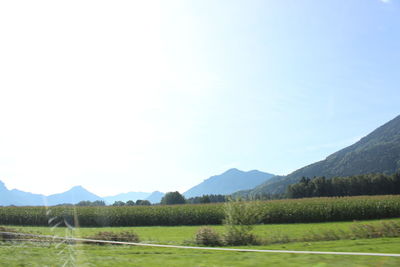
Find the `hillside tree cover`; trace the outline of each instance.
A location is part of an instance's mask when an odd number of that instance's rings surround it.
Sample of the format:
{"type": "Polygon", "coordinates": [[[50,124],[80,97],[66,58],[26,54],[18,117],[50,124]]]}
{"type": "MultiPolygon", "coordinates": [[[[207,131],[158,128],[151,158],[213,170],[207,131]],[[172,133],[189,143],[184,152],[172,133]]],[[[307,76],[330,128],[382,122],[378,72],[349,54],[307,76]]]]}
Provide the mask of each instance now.
{"type": "Polygon", "coordinates": [[[212,194],[210,195],[204,195],[200,197],[194,197],[187,199],[187,203],[192,204],[198,204],[213,203],[217,203],[226,202],[227,200],[227,196],[225,195],[220,195],[222,194],[216,195],[212,194]]]}
{"type": "MultiPolygon", "coordinates": [[[[106,203],[104,201],[100,200],[95,200],[97,201],[81,201],[75,205],[79,206],[106,206],[106,203]]],[[[71,203],[70,205],[72,205],[71,203]]]]}
{"type": "Polygon", "coordinates": [[[400,194],[400,172],[391,175],[379,174],[372,174],[360,175],[345,177],[336,177],[328,180],[326,177],[318,177],[311,179],[305,177],[301,178],[300,182],[292,185],[289,185],[287,191],[287,197],[292,198],[318,197],[343,196],[372,195],[400,194]]]}
{"type": "Polygon", "coordinates": [[[137,200],[136,202],[132,200],[128,200],[127,202],[120,201],[116,201],[111,205],[114,206],[148,206],[152,204],[147,200],[137,200]]]}

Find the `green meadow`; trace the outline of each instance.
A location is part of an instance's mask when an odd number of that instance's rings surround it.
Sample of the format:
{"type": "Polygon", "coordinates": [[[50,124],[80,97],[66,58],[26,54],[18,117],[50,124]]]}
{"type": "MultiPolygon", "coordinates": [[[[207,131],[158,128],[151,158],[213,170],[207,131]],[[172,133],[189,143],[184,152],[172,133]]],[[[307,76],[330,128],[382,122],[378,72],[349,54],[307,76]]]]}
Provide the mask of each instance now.
{"type": "MultiPolygon", "coordinates": [[[[274,266],[337,266],[341,264],[348,266],[400,266],[400,258],[394,257],[359,256],[295,254],[241,252],[211,251],[201,251],[197,250],[110,245],[93,245],[87,244],[67,245],[60,242],[51,243],[11,241],[13,242],[0,242],[0,266],[64,266],[113,266],[274,266]]],[[[254,234],[266,240],[277,242],[259,246],[245,246],[241,248],[289,250],[326,251],[392,253],[400,253],[400,237],[387,238],[351,239],[324,241],[320,240],[306,241],[303,239],[311,236],[324,238],[324,233],[328,233],[333,230],[346,233],[356,224],[379,225],[383,223],[400,223],[400,218],[392,219],[352,222],[313,223],[305,224],[284,224],[256,225],[253,230],[254,234]]],[[[6,226],[20,232],[39,234],[63,236],[88,237],[102,231],[120,232],[131,231],[138,234],[142,242],[147,243],[182,245],[194,245],[194,236],[199,226],[110,227],[100,228],[76,228],[72,230],[62,227],[51,228],[44,227],[6,226]]],[[[224,226],[210,226],[222,234],[224,230],[224,226]]]]}
{"type": "MultiPolygon", "coordinates": [[[[191,266],[202,266],[206,267],[215,266],[333,266],[400,266],[400,257],[395,257],[357,256],[296,254],[264,253],[246,252],[202,251],[197,250],[127,246],[99,245],[60,245],[60,246],[28,242],[14,244],[5,242],[0,244],[0,266],[104,266],[180,266],[184,267],[191,266]]],[[[301,242],[252,247],[245,248],[270,249],[330,251],[400,253],[400,238],[380,238],[376,239],[348,240],[316,242],[301,242]]]]}
{"type": "MultiPolygon", "coordinates": [[[[84,238],[90,236],[92,236],[98,232],[103,231],[119,232],[132,231],[139,235],[141,242],[163,244],[170,244],[179,245],[192,243],[196,232],[200,226],[157,226],[135,227],[105,227],[101,228],[93,227],[87,227],[75,228],[71,231],[64,227],[55,227],[57,228],[43,227],[11,226],[6,226],[17,230],[20,232],[49,235],[65,236],[66,234],[84,238]]],[[[290,224],[275,224],[255,225],[253,233],[261,238],[277,240],[280,244],[286,240],[289,242],[298,242],[311,235],[322,235],[333,230],[348,233],[352,226],[359,224],[379,225],[383,222],[393,222],[400,223],[400,217],[393,219],[389,219],[362,221],[342,222],[316,223],[290,224]]],[[[224,233],[224,226],[220,225],[212,225],[211,228],[222,234],[224,233]]]]}

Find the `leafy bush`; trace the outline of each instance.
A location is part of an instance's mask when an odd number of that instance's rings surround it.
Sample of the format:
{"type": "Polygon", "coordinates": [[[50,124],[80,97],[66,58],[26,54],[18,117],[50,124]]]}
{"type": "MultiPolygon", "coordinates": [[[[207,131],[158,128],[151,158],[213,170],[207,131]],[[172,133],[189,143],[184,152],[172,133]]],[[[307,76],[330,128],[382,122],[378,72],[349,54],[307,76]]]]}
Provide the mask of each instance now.
{"type": "Polygon", "coordinates": [[[196,244],[200,245],[211,246],[219,246],[223,244],[222,240],[219,234],[213,229],[209,227],[202,227],[200,228],[199,228],[196,234],[195,239],[196,244]]]}
{"type": "Polygon", "coordinates": [[[226,228],[228,229],[224,235],[224,243],[227,245],[235,246],[246,245],[259,245],[260,243],[259,239],[253,234],[250,231],[252,230],[247,227],[235,226],[230,226],[226,228]]]}
{"type": "Polygon", "coordinates": [[[383,222],[377,225],[369,224],[361,224],[357,223],[351,226],[351,232],[354,238],[368,238],[391,237],[400,237],[400,223],[392,222],[383,222]]]}
{"type": "Polygon", "coordinates": [[[254,245],[259,243],[255,235],[250,232],[253,230],[253,225],[259,223],[261,218],[262,212],[260,208],[260,202],[246,202],[239,199],[229,201],[224,205],[225,215],[224,224],[226,229],[226,233],[224,235],[224,242],[228,245],[248,245],[252,244],[254,245]]]}
{"type": "Polygon", "coordinates": [[[17,231],[16,230],[12,228],[8,228],[0,226],[0,237],[0,241],[10,241],[14,239],[18,239],[19,238],[18,235],[11,234],[5,233],[1,233],[2,232],[17,233],[17,231]]]}
{"type": "MultiPolygon", "coordinates": [[[[99,240],[110,241],[131,242],[137,243],[140,241],[139,237],[136,233],[132,232],[124,231],[126,232],[117,232],[119,233],[113,232],[109,232],[105,231],[103,232],[99,232],[96,234],[92,236],[86,237],[88,239],[99,240]]],[[[108,243],[97,242],[99,243],[93,242],[85,242],[87,243],[94,244],[92,243],[103,245],[107,244],[108,243]]]]}
{"type": "Polygon", "coordinates": [[[325,241],[345,239],[363,239],[370,238],[393,237],[400,237],[400,223],[396,222],[382,222],[380,223],[367,224],[361,223],[355,223],[351,225],[349,231],[338,230],[330,229],[324,231],[317,234],[311,231],[304,236],[300,241],[325,241]]]}

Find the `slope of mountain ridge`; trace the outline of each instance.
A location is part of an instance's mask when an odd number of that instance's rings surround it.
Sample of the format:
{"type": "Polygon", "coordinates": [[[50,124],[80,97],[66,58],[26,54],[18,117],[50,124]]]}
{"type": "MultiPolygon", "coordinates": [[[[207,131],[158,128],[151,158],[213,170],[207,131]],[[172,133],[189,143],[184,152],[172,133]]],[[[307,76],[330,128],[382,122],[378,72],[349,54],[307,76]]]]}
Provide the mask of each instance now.
{"type": "Polygon", "coordinates": [[[256,187],[252,190],[238,193],[243,195],[272,194],[283,193],[288,185],[298,182],[303,176],[307,177],[322,176],[329,178],[340,176],[346,176],[371,173],[382,173],[391,174],[400,171],[400,115],[390,121],[379,127],[369,134],[361,139],[357,142],[330,155],[324,160],[313,163],[297,170],[286,176],[277,176],[270,179],[266,182],[256,187]]]}
{"type": "Polygon", "coordinates": [[[226,195],[231,194],[239,190],[244,190],[253,188],[258,185],[266,181],[275,175],[263,172],[256,170],[246,172],[233,168],[219,175],[212,176],[201,183],[193,187],[184,193],[183,195],[187,198],[205,195],[210,194],[221,194],[226,195]]]}

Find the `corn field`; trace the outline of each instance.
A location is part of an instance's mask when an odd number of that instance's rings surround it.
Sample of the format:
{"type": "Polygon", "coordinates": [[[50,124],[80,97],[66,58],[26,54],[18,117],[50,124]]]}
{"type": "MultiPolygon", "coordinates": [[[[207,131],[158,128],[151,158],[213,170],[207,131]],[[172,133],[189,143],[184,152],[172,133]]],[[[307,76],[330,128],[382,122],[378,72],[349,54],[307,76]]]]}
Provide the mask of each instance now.
{"type": "MultiPolygon", "coordinates": [[[[216,204],[194,204],[190,205],[113,207],[115,206],[95,207],[58,206],[54,207],[0,207],[0,225],[14,225],[47,226],[56,224],[65,225],[98,227],[111,226],[163,226],[186,225],[211,225],[222,224],[224,217],[224,203],[216,204]]],[[[259,223],[269,224],[274,223],[295,223],[343,221],[390,218],[400,217],[400,195],[387,195],[383,196],[368,196],[344,197],[292,199],[276,200],[257,202],[257,207],[259,214],[259,223]]]]}

